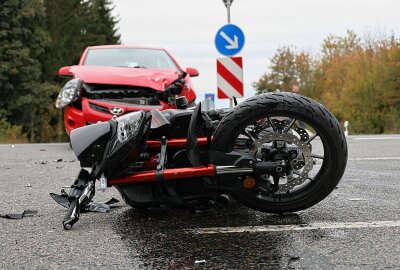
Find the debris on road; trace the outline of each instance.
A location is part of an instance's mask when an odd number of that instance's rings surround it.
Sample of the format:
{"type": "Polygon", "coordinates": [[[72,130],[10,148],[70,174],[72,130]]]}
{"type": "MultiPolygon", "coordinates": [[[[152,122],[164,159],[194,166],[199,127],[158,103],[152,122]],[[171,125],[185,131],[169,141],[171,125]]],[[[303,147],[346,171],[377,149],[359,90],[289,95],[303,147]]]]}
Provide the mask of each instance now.
{"type": "Polygon", "coordinates": [[[299,256],[290,256],[289,254],[289,259],[287,267],[289,269],[295,269],[299,268],[292,264],[296,264],[297,261],[301,259],[301,257],[299,256]]]}
{"type": "Polygon", "coordinates": [[[206,260],[202,259],[204,260],[195,260],[195,264],[205,264],[206,262],[206,260]]]}
{"type": "Polygon", "coordinates": [[[57,203],[66,208],[70,207],[69,206],[69,202],[67,197],[69,197],[65,194],[59,195],[54,193],[50,193],[50,195],[57,203]]]}
{"type": "Polygon", "coordinates": [[[1,218],[12,219],[14,219],[19,220],[24,218],[25,217],[31,217],[37,214],[39,212],[36,210],[32,210],[28,209],[26,210],[25,210],[21,213],[15,213],[1,214],[0,215],[1,218]]]}
{"type": "Polygon", "coordinates": [[[54,162],[62,162],[64,160],[61,158],[54,160],[54,162]]]}
{"type": "MultiPolygon", "coordinates": [[[[91,202],[86,205],[85,209],[83,209],[83,212],[93,212],[106,213],[108,212],[113,208],[119,207],[114,205],[120,201],[114,198],[111,198],[110,200],[104,203],[96,202],[91,202]]],[[[64,192],[66,191],[62,191],[60,195],[54,193],[50,193],[50,196],[59,204],[65,208],[69,208],[69,202],[67,193],[64,192]]]]}
{"type": "Polygon", "coordinates": [[[113,204],[115,204],[119,202],[120,201],[114,198],[113,198],[108,201],[104,203],[92,202],[91,202],[85,207],[85,211],[94,212],[106,213],[108,212],[113,208],[118,207],[113,204]]]}
{"type": "Polygon", "coordinates": [[[41,149],[38,151],[48,151],[45,149],[41,149]]]}
{"type": "Polygon", "coordinates": [[[32,187],[32,185],[31,184],[28,184],[24,185],[24,187],[32,187]]]}
{"type": "Polygon", "coordinates": [[[48,162],[49,161],[42,160],[41,159],[40,164],[47,164],[48,162]]]}
{"type": "Polygon", "coordinates": [[[366,201],[366,199],[360,198],[349,198],[349,201],[366,201]]]}

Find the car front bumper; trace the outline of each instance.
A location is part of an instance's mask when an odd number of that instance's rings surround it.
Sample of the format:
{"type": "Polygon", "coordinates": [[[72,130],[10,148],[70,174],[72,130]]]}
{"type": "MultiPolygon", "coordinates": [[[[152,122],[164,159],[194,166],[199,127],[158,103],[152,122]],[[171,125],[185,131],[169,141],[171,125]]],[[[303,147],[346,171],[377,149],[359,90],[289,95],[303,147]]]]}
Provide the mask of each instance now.
{"type": "Polygon", "coordinates": [[[77,108],[73,106],[69,106],[65,107],[64,112],[64,121],[65,129],[69,137],[72,130],[86,125],[96,123],[99,121],[107,121],[111,119],[116,114],[112,114],[111,111],[114,108],[119,108],[123,110],[123,113],[116,115],[119,116],[131,112],[136,111],[143,110],[147,111],[156,109],[161,110],[170,109],[175,107],[168,104],[160,101],[160,105],[151,106],[147,105],[145,106],[122,103],[110,101],[98,100],[94,100],[85,98],[81,98],[81,109],[77,108]]]}

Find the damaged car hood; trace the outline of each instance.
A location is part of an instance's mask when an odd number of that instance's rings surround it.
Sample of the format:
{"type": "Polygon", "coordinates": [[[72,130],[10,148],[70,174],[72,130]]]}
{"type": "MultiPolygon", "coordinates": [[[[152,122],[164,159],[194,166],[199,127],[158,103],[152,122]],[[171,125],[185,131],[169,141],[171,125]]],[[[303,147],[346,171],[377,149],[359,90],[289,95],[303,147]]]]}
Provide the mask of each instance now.
{"type": "Polygon", "coordinates": [[[98,66],[71,66],[70,71],[74,76],[74,77],[82,80],[86,83],[101,84],[124,85],[144,87],[151,88],[155,90],[162,91],[170,84],[178,78],[178,71],[173,69],[156,69],[138,68],[120,67],[98,66]]]}

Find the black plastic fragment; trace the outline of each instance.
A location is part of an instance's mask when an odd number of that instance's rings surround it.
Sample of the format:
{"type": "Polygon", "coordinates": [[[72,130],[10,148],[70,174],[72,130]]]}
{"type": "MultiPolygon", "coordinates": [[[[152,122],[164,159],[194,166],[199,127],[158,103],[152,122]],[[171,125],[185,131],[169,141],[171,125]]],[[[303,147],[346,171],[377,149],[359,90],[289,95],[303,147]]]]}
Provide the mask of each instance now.
{"type": "Polygon", "coordinates": [[[113,208],[118,207],[113,204],[119,203],[119,200],[115,199],[116,198],[111,198],[110,200],[104,203],[92,202],[86,205],[84,211],[93,212],[97,212],[104,213],[108,212],[113,208]]]}
{"type": "MultiPolygon", "coordinates": [[[[111,198],[110,200],[104,203],[94,202],[92,201],[86,205],[84,209],[81,209],[82,212],[97,212],[104,213],[108,212],[113,208],[118,207],[113,204],[119,203],[119,200],[115,199],[116,198],[111,198]]],[[[50,195],[57,203],[65,208],[69,208],[69,204],[68,195],[63,190],[61,195],[50,193],[50,195]]]]}
{"type": "Polygon", "coordinates": [[[60,195],[52,193],[50,193],[50,195],[57,203],[66,208],[70,207],[69,206],[68,195],[64,194],[60,195]]]}
{"type": "Polygon", "coordinates": [[[21,213],[13,213],[3,214],[5,215],[0,214],[1,219],[2,218],[11,219],[20,220],[24,218],[25,217],[31,217],[37,214],[39,212],[36,210],[32,210],[29,209],[25,210],[21,213]]]}
{"type": "MultiPolygon", "coordinates": [[[[105,204],[109,205],[113,205],[114,204],[119,203],[119,200],[115,199],[116,198],[111,198],[110,200],[105,203],[105,204]]],[[[111,208],[115,207],[117,206],[113,206],[111,208]]]]}

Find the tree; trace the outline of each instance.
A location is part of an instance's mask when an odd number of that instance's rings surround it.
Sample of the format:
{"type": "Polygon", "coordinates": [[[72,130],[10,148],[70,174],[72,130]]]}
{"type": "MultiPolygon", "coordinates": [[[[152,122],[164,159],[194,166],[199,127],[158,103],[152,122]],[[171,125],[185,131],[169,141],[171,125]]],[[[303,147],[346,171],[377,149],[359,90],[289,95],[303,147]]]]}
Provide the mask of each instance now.
{"type": "Polygon", "coordinates": [[[89,38],[94,45],[120,44],[120,36],[117,32],[116,24],[118,23],[118,19],[113,16],[112,12],[114,8],[111,1],[107,0],[92,0],[86,3],[88,4],[87,10],[88,8],[87,14],[88,12],[89,21],[86,25],[86,33],[89,38]]]}
{"type": "MultiPolygon", "coordinates": [[[[118,44],[120,41],[120,37],[117,33],[116,25],[118,21],[111,13],[113,9],[110,1],[102,0],[89,0],[85,1],[77,0],[71,0],[67,1],[59,0],[44,0],[46,12],[46,24],[51,40],[50,45],[46,50],[45,56],[42,60],[43,72],[43,77],[44,81],[51,81],[56,83],[60,86],[64,81],[57,78],[56,73],[59,68],[64,66],[77,64],[84,49],[88,46],[111,44],[118,44]]],[[[52,117],[54,124],[57,125],[56,131],[57,136],[63,136],[62,124],[63,118],[61,111],[55,111],[52,117]]]]}
{"type": "Polygon", "coordinates": [[[361,39],[353,31],[348,31],[344,37],[331,35],[325,39],[321,47],[321,54],[315,58],[306,53],[296,53],[288,47],[280,48],[271,60],[270,70],[259,79],[254,85],[257,92],[280,90],[285,91],[291,91],[291,85],[297,83],[300,87],[301,93],[319,101],[329,108],[340,121],[349,120],[351,133],[369,133],[400,132],[400,42],[394,35],[375,39],[361,39]]]}
{"type": "Polygon", "coordinates": [[[311,56],[305,52],[301,52],[297,53],[288,47],[284,47],[278,49],[275,55],[271,59],[271,65],[269,66],[270,72],[265,73],[260,79],[259,81],[253,84],[257,92],[274,91],[278,90],[283,91],[292,91],[294,85],[299,86],[302,91],[311,88],[313,69],[313,62],[311,56]]]}
{"type": "Polygon", "coordinates": [[[117,33],[116,25],[118,21],[112,14],[113,7],[110,0],[70,0],[66,1],[58,0],[2,0],[0,12],[0,136],[3,141],[5,136],[11,136],[9,132],[18,132],[16,138],[26,134],[30,141],[51,141],[60,136],[62,116],[54,107],[54,101],[61,85],[59,80],[56,76],[57,69],[62,66],[76,64],[85,47],[94,45],[119,43],[120,37],[117,33]]]}
{"type": "Polygon", "coordinates": [[[120,44],[120,37],[117,33],[116,25],[118,21],[111,13],[113,9],[110,0],[89,0],[85,1],[77,0],[71,0],[67,1],[61,0],[44,0],[46,12],[46,19],[47,29],[50,35],[51,43],[46,52],[47,57],[43,60],[44,74],[45,80],[55,80],[56,71],[62,66],[72,65],[77,64],[84,49],[88,46],[111,44],[120,44]]]}
{"type": "Polygon", "coordinates": [[[1,114],[10,121],[11,124],[22,126],[23,131],[27,133],[31,141],[35,141],[37,137],[36,129],[48,120],[45,116],[49,105],[51,93],[43,92],[42,73],[40,60],[43,56],[44,51],[48,44],[49,38],[45,28],[45,16],[43,4],[42,0],[9,0],[5,1],[0,12],[0,22],[1,26],[0,37],[0,75],[0,105],[2,109],[1,114]]]}

